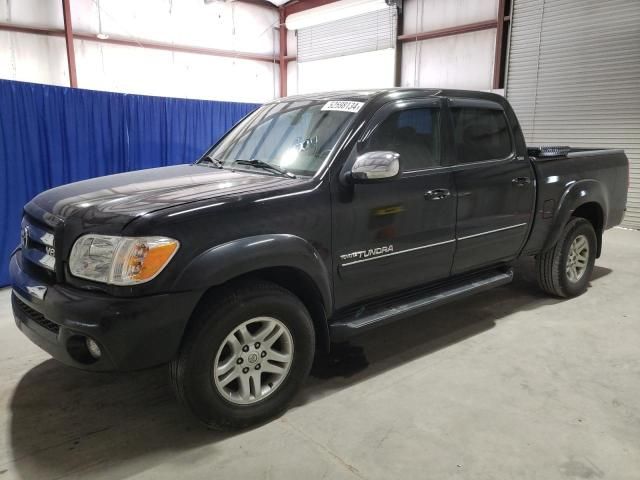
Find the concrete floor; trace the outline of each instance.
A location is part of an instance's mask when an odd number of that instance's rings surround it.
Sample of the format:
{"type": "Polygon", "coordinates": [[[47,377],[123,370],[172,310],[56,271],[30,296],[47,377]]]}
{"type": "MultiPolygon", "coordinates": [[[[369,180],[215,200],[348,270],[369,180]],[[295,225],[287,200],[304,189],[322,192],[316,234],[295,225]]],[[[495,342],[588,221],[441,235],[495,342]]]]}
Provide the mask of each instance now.
{"type": "Polygon", "coordinates": [[[352,479],[413,479],[417,478],[506,479],[605,478],[619,480],[640,478],[640,233],[618,229],[606,233],[604,254],[597,264],[591,288],[580,298],[564,301],[549,298],[537,290],[530,261],[518,266],[515,283],[382,329],[357,340],[363,350],[310,380],[294,406],[282,417],[261,427],[238,434],[220,434],[204,430],[180,409],[166,386],[164,368],[124,375],[84,373],[58,364],[24,338],[12,322],[7,288],[0,295],[0,479],[122,478],[185,479],[205,478],[352,479]]]}

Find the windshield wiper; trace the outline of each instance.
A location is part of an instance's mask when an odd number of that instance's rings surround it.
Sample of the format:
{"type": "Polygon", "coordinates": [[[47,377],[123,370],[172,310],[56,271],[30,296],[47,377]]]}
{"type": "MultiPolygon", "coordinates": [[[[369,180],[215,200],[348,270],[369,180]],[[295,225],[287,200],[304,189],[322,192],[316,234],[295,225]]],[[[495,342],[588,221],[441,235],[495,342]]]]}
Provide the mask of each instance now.
{"type": "Polygon", "coordinates": [[[282,168],[264,161],[256,159],[251,160],[237,160],[233,162],[241,165],[249,165],[258,168],[274,171],[282,175],[286,176],[290,178],[296,178],[296,175],[282,168]]]}
{"type": "Polygon", "coordinates": [[[206,156],[196,163],[199,164],[210,163],[213,167],[221,169],[223,168],[223,163],[219,160],[213,157],[208,156],[206,156]]]}

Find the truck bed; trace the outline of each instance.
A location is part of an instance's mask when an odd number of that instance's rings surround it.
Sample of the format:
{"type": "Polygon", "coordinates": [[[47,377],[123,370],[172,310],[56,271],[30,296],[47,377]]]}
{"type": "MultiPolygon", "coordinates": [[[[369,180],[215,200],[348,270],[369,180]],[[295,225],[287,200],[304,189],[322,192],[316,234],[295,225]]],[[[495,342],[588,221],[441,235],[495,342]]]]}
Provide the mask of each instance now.
{"type": "Polygon", "coordinates": [[[537,185],[536,209],[531,234],[522,254],[536,254],[544,245],[548,238],[568,189],[578,188],[579,184],[598,183],[602,191],[603,201],[605,206],[603,214],[603,228],[607,229],[619,224],[624,216],[628,184],[628,160],[622,149],[587,148],[572,148],[566,147],[565,154],[553,156],[531,155],[540,152],[540,147],[529,147],[530,158],[536,174],[537,185]]]}

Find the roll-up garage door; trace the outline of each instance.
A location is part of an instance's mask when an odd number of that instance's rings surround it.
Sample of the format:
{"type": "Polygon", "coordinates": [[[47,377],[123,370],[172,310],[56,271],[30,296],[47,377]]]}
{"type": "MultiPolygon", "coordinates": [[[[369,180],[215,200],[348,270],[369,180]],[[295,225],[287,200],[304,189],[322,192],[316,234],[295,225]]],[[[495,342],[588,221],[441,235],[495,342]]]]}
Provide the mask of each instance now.
{"type": "Polygon", "coordinates": [[[396,42],[397,13],[395,7],[387,7],[383,9],[300,29],[298,33],[298,49],[297,58],[298,62],[303,62],[393,48],[396,42]]]}
{"type": "Polygon", "coordinates": [[[396,6],[390,6],[383,0],[342,0],[287,17],[287,28],[297,29],[297,62],[289,65],[296,71],[295,89],[296,93],[307,93],[320,91],[381,88],[393,87],[395,78],[397,15],[396,6]],[[295,15],[301,16],[298,20],[295,15]]]}
{"type": "Polygon", "coordinates": [[[623,148],[630,160],[630,184],[627,211],[623,225],[640,229],[640,0],[514,0],[507,72],[506,95],[519,117],[529,144],[567,144],[573,146],[623,148]]]}

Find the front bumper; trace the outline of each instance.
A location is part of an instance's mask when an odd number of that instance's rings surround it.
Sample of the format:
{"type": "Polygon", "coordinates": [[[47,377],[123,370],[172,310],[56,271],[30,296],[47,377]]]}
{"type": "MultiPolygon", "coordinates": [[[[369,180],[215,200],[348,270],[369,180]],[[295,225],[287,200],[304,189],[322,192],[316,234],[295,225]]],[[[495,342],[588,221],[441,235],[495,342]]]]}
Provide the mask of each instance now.
{"type": "Polygon", "coordinates": [[[184,292],[129,298],[119,298],[100,293],[90,292],[57,284],[49,284],[28,274],[22,266],[21,252],[19,250],[11,257],[10,272],[13,286],[12,305],[16,323],[22,332],[36,344],[62,363],[83,369],[104,371],[141,369],[167,362],[176,355],[188,320],[200,297],[202,292],[184,292]],[[96,360],[83,350],[85,337],[93,338],[100,347],[102,355],[96,360]],[[46,288],[43,299],[39,298],[46,288]]]}

